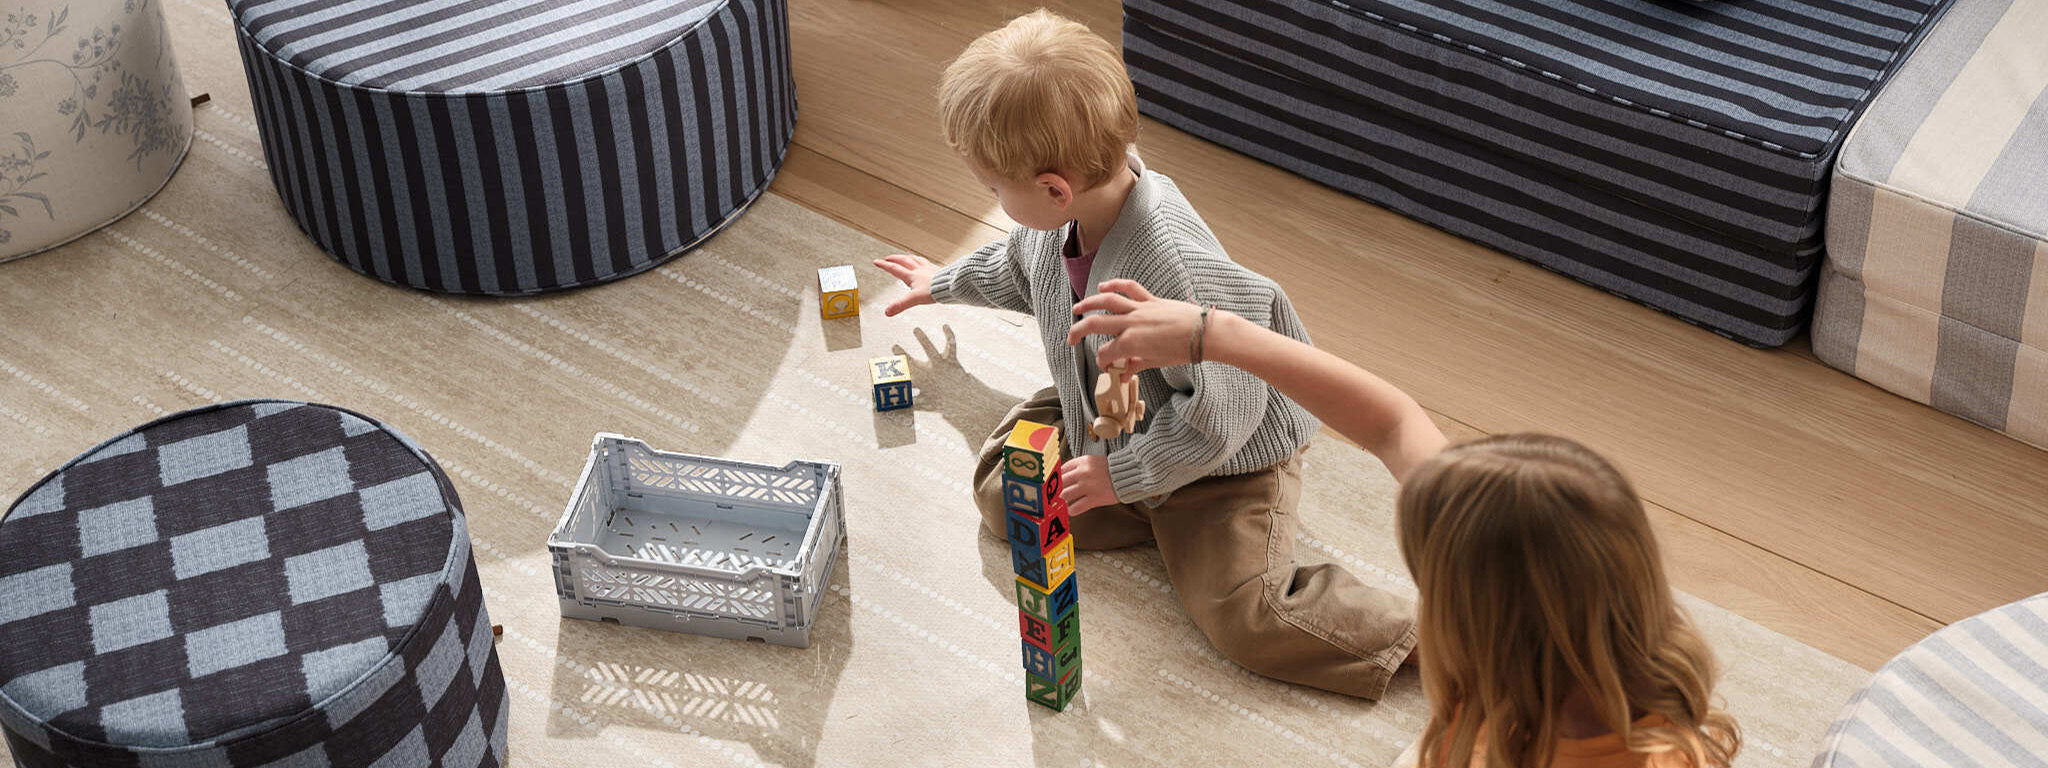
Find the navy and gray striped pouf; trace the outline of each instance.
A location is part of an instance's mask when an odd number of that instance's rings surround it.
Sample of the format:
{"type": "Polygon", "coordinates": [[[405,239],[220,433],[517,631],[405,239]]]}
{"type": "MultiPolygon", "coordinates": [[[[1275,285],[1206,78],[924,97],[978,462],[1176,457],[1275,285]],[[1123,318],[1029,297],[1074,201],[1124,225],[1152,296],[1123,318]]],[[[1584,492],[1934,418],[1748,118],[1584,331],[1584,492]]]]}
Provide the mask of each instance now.
{"type": "Polygon", "coordinates": [[[0,717],[12,757],[19,768],[297,768],[499,768],[505,758],[509,702],[459,500],[435,462],[404,436],[366,417],[330,407],[285,401],[247,401],[174,414],[103,443],[41,480],[0,518],[0,717]]]}
{"type": "Polygon", "coordinates": [[[1951,0],[1771,0],[1691,3],[1666,0],[1125,0],[1125,56],[1144,114],[1352,194],[1753,345],[1781,345],[1804,328],[1821,251],[1820,229],[1831,164],[1852,122],[1951,0]]]}
{"type": "Polygon", "coordinates": [[[427,290],[472,294],[519,295],[595,284],[647,270],[695,246],[727,224],[766,188],[785,155],[796,117],[784,0],[230,0],[269,168],[287,211],[316,243],[350,268],[381,280],[427,290]]]}

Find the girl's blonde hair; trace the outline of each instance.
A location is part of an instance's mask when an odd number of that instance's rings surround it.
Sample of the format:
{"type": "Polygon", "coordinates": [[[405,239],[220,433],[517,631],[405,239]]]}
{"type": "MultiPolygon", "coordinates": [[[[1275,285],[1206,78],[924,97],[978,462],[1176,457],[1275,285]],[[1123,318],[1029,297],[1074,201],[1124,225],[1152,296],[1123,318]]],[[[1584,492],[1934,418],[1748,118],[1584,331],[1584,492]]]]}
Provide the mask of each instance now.
{"type": "Polygon", "coordinates": [[[1014,180],[1051,172],[1069,176],[1083,190],[1096,186],[1126,165],[1125,156],[1137,136],[1138,112],[1134,90],[1116,47],[1081,24],[1042,9],[1020,17],[974,40],[945,70],[937,94],[943,136],[954,150],[995,175],[1014,180]]]}
{"type": "Polygon", "coordinates": [[[1420,667],[1432,714],[1420,741],[1422,768],[1471,767],[1475,751],[1482,751],[1486,768],[1542,768],[1551,762],[1566,699],[1580,692],[1603,724],[1635,752],[1658,755],[1657,763],[1724,768],[1741,748],[1736,721],[1710,701],[1718,669],[1706,643],[1674,600],[1645,511],[1629,483],[1612,465],[1575,441],[1540,435],[1503,435],[1456,446],[1420,465],[1403,487],[1397,504],[1401,551],[1419,589],[1420,667]],[[1645,728],[1633,724],[1639,716],[1662,715],[1645,728]]]}

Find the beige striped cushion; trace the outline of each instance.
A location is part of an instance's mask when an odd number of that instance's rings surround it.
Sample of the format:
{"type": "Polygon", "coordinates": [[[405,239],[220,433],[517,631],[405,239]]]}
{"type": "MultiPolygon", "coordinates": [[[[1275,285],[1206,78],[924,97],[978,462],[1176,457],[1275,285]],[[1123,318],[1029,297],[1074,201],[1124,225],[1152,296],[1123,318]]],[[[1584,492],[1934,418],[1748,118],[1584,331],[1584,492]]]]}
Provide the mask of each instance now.
{"type": "Polygon", "coordinates": [[[1828,262],[1823,270],[1813,329],[1814,350],[1824,361],[1881,387],[2043,447],[2048,447],[2048,43],[2048,0],[1958,0],[1855,127],[1836,166],[1827,228],[1828,262]]]}

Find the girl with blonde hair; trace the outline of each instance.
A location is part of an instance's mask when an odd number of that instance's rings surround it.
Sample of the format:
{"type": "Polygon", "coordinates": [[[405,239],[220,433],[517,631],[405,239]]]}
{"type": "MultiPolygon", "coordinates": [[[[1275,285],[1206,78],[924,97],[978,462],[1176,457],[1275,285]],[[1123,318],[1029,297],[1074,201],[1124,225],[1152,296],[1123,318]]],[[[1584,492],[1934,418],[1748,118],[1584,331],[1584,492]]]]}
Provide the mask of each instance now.
{"type": "Polygon", "coordinates": [[[1122,361],[1132,370],[1211,362],[1239,367],[1265,380],[1339,432],[1380,457],[1403,485],[1397,506],[1400,548],[1418,588],[1418,661],[1432,712],[1420,738],[1401,762],[1426,768],[1728,768],[1741,744],[1739,727],[1712,699],[1717,670],[1712,652],[1673,597],[1646,513],[1628,480],[1604,459],[1570,439],[1541,435],[1502,435],[1451,447],[1412,398],[1374,375],[1323,351],[1210,307],[1154,297],[1133,282],[1112,280],[1074,308],[1078,314],[1101,311],[1075,324],[1069,344],[1093,334],[1114,337],[1098,349],[1102,365],[1122,361]]]}

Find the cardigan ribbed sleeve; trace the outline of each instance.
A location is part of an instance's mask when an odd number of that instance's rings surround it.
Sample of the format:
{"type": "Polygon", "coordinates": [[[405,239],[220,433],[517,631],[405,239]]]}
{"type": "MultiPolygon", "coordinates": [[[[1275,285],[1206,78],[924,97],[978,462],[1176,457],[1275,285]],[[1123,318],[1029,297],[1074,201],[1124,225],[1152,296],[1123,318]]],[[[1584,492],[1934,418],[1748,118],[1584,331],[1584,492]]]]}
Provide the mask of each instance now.
{"type": "Polygon", "coordinates": [[[1028,313],[1032,312],[1025,266],[1013,258],[1012,241],[1024,233],[1020,232],[988,244],[940,270],[933,277],[930,289],[933,299],[940,303],[963,304],[1013,310],[1028,313]]]}

